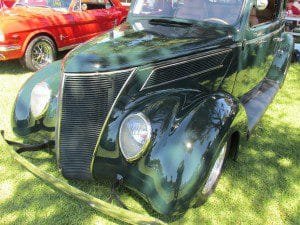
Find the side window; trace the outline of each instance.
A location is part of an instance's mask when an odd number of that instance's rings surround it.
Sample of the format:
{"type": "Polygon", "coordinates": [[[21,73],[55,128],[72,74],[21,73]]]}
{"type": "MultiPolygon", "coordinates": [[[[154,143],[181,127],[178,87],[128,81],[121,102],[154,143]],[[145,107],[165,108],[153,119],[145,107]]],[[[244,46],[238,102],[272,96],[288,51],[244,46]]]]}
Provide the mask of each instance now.
{"type": "Polygon", "coordinates": [[[113,6],[111,2],[112,1],[106,0],[82,0],[82,2],[81,7],[83,11],[87,10],[104,9],[108,9],[112,7],[113,6]]]}
{"type": "Polygon", "coordinates": [[[249,23],[251,27],[270,22],[276,20],[279,14],[280,6],[280,0],[268,0],[268,5],[266,9],[262,10],[257,10],[256,7],[253,7],[250,14],[249,23]]]}
{"type": "Polygon", "coordinates": [[[128,6],[131,4],[131,0],[121,0],[120,2],[125,5],[129,5],[128,6]]]}
{"type": "Polygon", "coordinates": [[[80,11],[81,9],[81,1],[80,0],[76,0],[74,5],[73,8],[74,11],[80,11]]]}

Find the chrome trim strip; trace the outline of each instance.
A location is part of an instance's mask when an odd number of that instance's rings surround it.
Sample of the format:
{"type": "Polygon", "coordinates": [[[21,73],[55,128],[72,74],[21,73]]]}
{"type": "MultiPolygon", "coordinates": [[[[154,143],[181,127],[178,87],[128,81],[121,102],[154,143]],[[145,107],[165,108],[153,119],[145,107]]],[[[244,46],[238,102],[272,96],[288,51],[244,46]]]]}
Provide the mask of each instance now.
{"type": "Polygon", "coordinates": [[[55,134],[56,135],[55,140],[55,147],[56,151],[57,164],[60,170],[60,145],[59,147],[60,140],[60,136],[59,136],[61,129],[61,118],[62,108],[63,90],[65,89],[63,89],[65,81],[65,76],[63,72],[61,70],[62,75],[60,76],[62,76],[59,89],[58,95],[58,99],[57,116],[57,122],[55,134]]]}
{"type": "Polygon", "coordinates": [[[285,26],[283,25],[276,30],[272,32],[265,35],[264,34],[260,36],[250,40],[246,40],[245,42],[246,46],[248,44],[252,44],[262,40],[265,39],[269,38],[278,33],[283,29],[284,29],[285,26]]]}
{"type": "Polygon", "coordinates": [[[91,173],[94,172],[92,171],[96,154],[100,141],[103,135],[104,129],[108,124],[109,119],[116,104],[123,91],[133,76],[134,75],[137,68],[135,67],[133,68],[131,73],[123,85],[115,99],[107,115],[102,127],[96,144],[95,147],[93,154],[91,166],[91,173]]]}
{"type": "Polygon", "coordinates": [[[93,152],[92,160],[91,164],[90,169],[91,174],[93,175],[92,170],[94,162],[95,154],[97,149],[104,130],[103,128],[106,127],[109,118],[115,105],[117,100],[130,79],[134,73],[136,69],[135,67],[129,69],[121,70],[110,72],[103,72],[83,73],[63,73],[62,75],[62,79],[59,91],[58,102],[58,110],[57,117],[58,115],[56,130],[56,147],[55,145],[56,150],[57,164],[60,165],[59,161],[60,157],[60,139],[59,137],[61,129],[61,120],[63,100],[63,91],[65,80],[67,76],[91,76],[108,75],[120,73],[128,72],[132,71],[116,97],[108,113],[101,129],[100,134],[96,143],[95,148],[93,152]]]}
{"type": "Polygon", "coordinates": [[[60,48],[58,48],[58,51],[63,51],[72,49],[78,46],[79,45],[83,44],[81,43],[77,44],[75,44],[67,46],[60,48]]]}
{"type": "Polygon", "coordinates": [[[21,48],[21,46],[17,45],[0,45],[0,52],[7,52],[11,51],[20,50],[21,48]]]}
{"type": "MultiPolygon", "coordinates": [[[[199,60],[200,59],[207,58],[213,56],[222,54],[227,53],[227,54],[233,50],[231,49],[226,49],[221,51],[210,53],[212,54],[204,55],[203,56],[203,52],[200,56],[196,56],[195,58],[187,59],[182,61],[178,60],[179,61],[168,65],[160,66],[157,67],[153,69],[148,77],[140,90],[140,91],[145,90],[150,88],[159,86],[170,83],[180,80],[188,78],[202,74],[208,72],[218,69],[223,67],[224,65],[222,64],[218,66],[207,69],[193,74],[172,80],[160,83],[160,84],[153,85],[146,87],[149,80],[155,71],[159,70],[159,69],[171,67],[175,65],[178,65],[193,61],[199,60]]],[[[225,55],[224,59],[226,57],[225,55]]],[[[192,56],[187,56],[190,57],[192,56]]]]}
{"type": "Polygon", "coordinates": [[[104,75],[109,75],[113,74],[120,73],[128,72],[135,69],[135,67],[133,67],[133,68],[121,70],[114,71],[108,72],[97,72],[81,73],[76,73],[64,72],[64,75],[71,76],[81,76],[79,75],[85,76],[89,76],[104,75]]]}
{"type": "MultiPolygon", "coordinates": [[[[216,70],[221,68],[225,65],[222,64],[221,65],[204,70],[197,73],[192,74],[190,75],[175,79],[171,80],[172,81],[163,82],[159,84],[153,85],[146,87],[145,88],[146,82],[143,86],[140,91],[149,89],[155,87],[156,87],[167,84],[182,80],[184,79],[193,77],[199,75],[216,70]]],[[[146,81],[147,83],[150,77],[153,73],[153,70],[152,72],[148,78],[147,79],[146,81]]]]}
{"type": "Polygon", "coordinates": [[[290,16],[286,16],[285,19],[285,20],[292,21],[300,22],[300,17],[298,16],[293,16],[295,17],[290,16]]]}
{"type": "Polygon", "coordinates": [[[299,37],[300,37],[300,33],[292,32],[286,32],[294,36],[299,37]]]}
{"type": "Polygon", "coordinates": [[[8,148],[8,150],[14,160],[20,164],[33,174],[44,182],[50,184],[54,188],[75,199],[81,201],[86,204],[98,211],[104,214],[117,220],[125,222],[129,224],[137,225],[142,224],[165,225],[167,224],[156,218],[126,209],[117,206],[109,203],[93,196],[57,178],[52,175],[45,172],[14,151],[13,148],[8,148]]]}

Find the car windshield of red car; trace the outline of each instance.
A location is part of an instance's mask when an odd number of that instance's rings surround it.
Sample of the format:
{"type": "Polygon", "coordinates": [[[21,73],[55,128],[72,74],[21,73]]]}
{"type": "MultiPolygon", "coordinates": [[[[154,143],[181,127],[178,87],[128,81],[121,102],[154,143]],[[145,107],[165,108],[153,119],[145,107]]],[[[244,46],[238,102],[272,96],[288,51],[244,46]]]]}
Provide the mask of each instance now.
{"type": "Polygon", "coordinates": [[[207,21],[225,24],[234,24],[240,16],[243,4],[243,0],[137,0],[132,4],[134,4],[131,11],[132,16],[145,17],[173,18],[192,20],[203,21],[207,21]]]}
{"type": "Polygon", "coordinates": [[[17,3],[17,5],[29,6],[36,7],[42,7],[57,8],[61,8],[68,9],[71,3],[71,0],[19,0],[17,3]]]}
{"type": "Polygon", "coordinates": [[[287,11],[289,16],[300,16],[300,2],[299,0],[297,1],[292,1],[287,4],[287,11]]]}

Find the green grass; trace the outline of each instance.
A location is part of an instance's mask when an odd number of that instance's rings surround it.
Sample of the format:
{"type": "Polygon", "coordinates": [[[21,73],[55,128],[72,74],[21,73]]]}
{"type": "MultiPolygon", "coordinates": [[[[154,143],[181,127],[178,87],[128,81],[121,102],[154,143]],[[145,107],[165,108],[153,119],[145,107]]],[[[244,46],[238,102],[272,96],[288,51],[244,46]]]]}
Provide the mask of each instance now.
{"type": "MultiPolygon", "coordinates": [[[[259,124],[249,142],[242,143],[238,163],[230,161],[215,192],[206,204],[201,207],[191,209],[182,217],[175,221],[167,220],[173,224],[280,224],[300,224],[300,172],[299,168],[300,154],[300,66],[294,64],[290,69],[285,84],[259,124]]],[[[6,151],[9,147],[0,138],[0,224],[122,224],[118,221],[113,220],[78,202],[50,188],[14,162],[6,151]]],[[[0,129],[10,130],[11,109],[18,90],[31,74],[27,72],[16,62],[0,63],[0,129]]],[[[157,216],[144,202],[126,189],[122,189],[118,192],[127,205],[142,213],[149,213],[153,216],[157,216]]],[[[109,192],[109,184],[75,182],[74,185],[102,199],[106,199],[109,192]]],[[[34,163],[46,170],[60,176],[56,170],[55,159],[45,153],[28,154],[34,163]],[[44,158],[49,159],[43,162],[44,158]]],[[[8,135],[12,138],[13,134],[9,131],[8,135]]]]}

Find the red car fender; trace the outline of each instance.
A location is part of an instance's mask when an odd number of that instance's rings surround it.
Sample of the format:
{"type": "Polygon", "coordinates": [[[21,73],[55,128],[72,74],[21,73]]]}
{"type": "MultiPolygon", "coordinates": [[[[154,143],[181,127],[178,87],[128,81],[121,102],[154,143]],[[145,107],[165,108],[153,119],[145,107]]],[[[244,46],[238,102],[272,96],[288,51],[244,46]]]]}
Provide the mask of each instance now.
{"type": "Polygon", "coordinates": [[[10,8],[15,4],[15,1],[13,0],[4,0],[5,7],[6,5],[9,9],[10,8]]]}
{"type": "Polygon", "coordinates": [[[22,55],[24,55],[25,52],[28,45],[29,45],[30,41],[31,41],[36,37],[42,35],[44,35],[50,37],[54,42],[57,48],[58,48],[58,40],[56,39],[54,34],[48,30],[47,29],[43,29],[41,30],[37,30],[33,32],[30,32],[27,36],[23,43],[21,50],[22,51],[22,55]]]}

